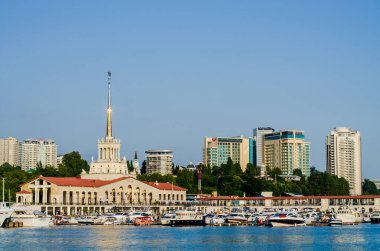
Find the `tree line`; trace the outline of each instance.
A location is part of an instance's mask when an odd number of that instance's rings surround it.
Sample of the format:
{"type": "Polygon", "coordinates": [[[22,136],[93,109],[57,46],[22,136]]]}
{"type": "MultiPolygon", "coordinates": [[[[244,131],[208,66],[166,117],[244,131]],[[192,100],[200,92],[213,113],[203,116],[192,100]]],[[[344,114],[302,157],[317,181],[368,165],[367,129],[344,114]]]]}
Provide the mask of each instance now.
{"type": "MultiPolygon", "coordinates": [[[[281,170],[277,168],[271,170],[267,170],[267,178],[260,177],[260,168],[249,163],[244,173],[238,163],[233,163],[231,159],[228,159],[227,163],[216,167],[202,166],[202,192],[206,194],[210,194],[215,191],[220,195],[254,196],[258,196],[264,191],[272,191],[274,196],[280,196],[285,193],[296,193],[308,196],[330,196],[349,195],[349,183],[343,178],[339,178],[326,172],[313,171],[309,177],[302,174],[301,170],[295,170],[293,174],[301,177],[300,181],[288,181],[281,177],[280,178],[281,170]]],[[[173,175],[143,174],[138,176],[139,179],[148,181],[169,182],[188,189],[189,194],[197,193],[197,171],[181,169],[177,166],[173,168],[173,175]]],[[[380,193],[373,182],[366,179],[363,188],[363,194],[370,194],[375,195],[380,193]]]]}
{"type": "MultiPolygon", "coordinates": [[[[343,178],[339,178],[326,172],[314,171],[309,177],[305,177],[300,170],[295,170],[294,174],[301,177],[301,181],[287,181],[278,175],[282,174],[280,169],[267,170],[268,177],[264,178],[260,177],[260,168],[248,164],[246,170],[243,172],[239,164],[233,163],[230,158],[226,163],[216,167],[202,166],[202,192],[206,194],[210,194],[215,191],[220,195],[255,196],[259,195],[264,191],[272,191],[274,196],[279,196],[285,193],[299,193],[307,196],[340,195],[349,195],[349,183],[343,178]]],[[[0,166],[0,177],[5,177],[5,201],[9,200],[8,195],[10,194],[11,200],[15,202],[15,195],[19,190],[21,185],[40,175],[47,177],[74,177],[80,175],[83,170],[88,171],[90,168],[87,161],[82,158],[79,152],[74,151],[64,155],[62,164],[57,168],[49,166],[43,167],[39,164],[35,170],[25,171],[18,167],[14,167],[6,163],[0,166]]],[[[190,170],[173,165],[173,175],[146,174],[146,162],[144,161],[141,168],[141,174],[137,175],[137,179],[144,181],[159,182],[168,182],[186,188],[188,194],[196,194],[198,191],[198,178],[196,170],[190,170]]],[[[372,181],[365,179],[363,186],[363,194],[372,195],[380,195],[380,192],[372,181]]],[[[2,199],[2,185],[0,185],[0,202],[2,199]]],[[[131,172],[133,169],[131,160],[128,165],[131,172]]]]}

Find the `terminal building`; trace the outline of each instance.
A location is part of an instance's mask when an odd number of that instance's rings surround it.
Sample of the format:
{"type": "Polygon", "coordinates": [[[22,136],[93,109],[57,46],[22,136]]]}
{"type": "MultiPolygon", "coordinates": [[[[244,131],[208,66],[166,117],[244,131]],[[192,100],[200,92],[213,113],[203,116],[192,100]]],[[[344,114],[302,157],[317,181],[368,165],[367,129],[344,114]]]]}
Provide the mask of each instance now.
{"type": "MultiPolygon", "coordinates": [[[[76,215],[96,213],[103,213],[113,208],[119,208],[128,209],[139,207],[149,207],[157,211],[164,210],[175,209],[186,200],[186,189],[174,185],[169,183],[147,182],[140,181],[135,178],[138,171],[134,169],[133,173],[129,173],[128,170],[125,157],[121,157],[120,150],[120,140],[113,137],[112,130],[111,87],[111,73],[108,73],[108,101],[107,114],[106,137],[98,141],[98,159],[91,162],[89,173],[83,171],[80,177],[37,177],[21,186],[21,191],[16,194],[16,201],[18,205],[32,205],[38,210],[45,211],[54,214],[58,212],[71,215],[76,215]]],[[[171,159],[167,159],[166,170],[170,164],[171,173],[171,159]]],[[[170,155],[172,151],[166,153],[170,155]]]]}

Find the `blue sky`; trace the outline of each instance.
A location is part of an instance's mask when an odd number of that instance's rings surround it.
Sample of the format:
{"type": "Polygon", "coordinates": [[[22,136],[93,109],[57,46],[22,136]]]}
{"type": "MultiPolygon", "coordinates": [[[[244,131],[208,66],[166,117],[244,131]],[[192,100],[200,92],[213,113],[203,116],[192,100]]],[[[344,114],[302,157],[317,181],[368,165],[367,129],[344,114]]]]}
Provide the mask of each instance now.
{"type": "Polygon", "coordinates": [[[142,160],[146,149],[162,148],[175,150],[175,163],[185,165],[190,161],[197,162],[202,160],[203,136],[229,136],[240,135],[251,136],[254,127],[269,126],[279,129],[304,129],[307,138],[312,144],[312,163],[320,170],[325,170],[325,137],[335,126],[349,126],[362,132],[363,177],[380,178],[378,157],[379,126],[380,32],[380,1],[135,1],[0,1],[0,85],[1,89],[0,124],[0,137],[35,138],[51,138],[56,140],[61,154],[77,149],[88,159],[97,154],[97,139],[105,136],[107,71],[112,71],[113,111],[114,135],[122,140],[122,153],[131,160],[136,149],[142,160]]]}

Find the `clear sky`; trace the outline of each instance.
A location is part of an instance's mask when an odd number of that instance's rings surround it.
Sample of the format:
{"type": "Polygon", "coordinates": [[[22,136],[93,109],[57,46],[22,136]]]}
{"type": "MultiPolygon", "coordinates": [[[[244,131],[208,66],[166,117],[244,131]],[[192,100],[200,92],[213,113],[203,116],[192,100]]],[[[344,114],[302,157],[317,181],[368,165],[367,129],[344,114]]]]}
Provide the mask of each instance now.
{"type": "Polygon", "coordinates": [[[0,118],[0,137],[33,138],[51,138],[56,140],[61,154],[77,149],[88,159],[97,155],[97,139],[105,136],[107,92],[107,71],[112,71],[113,132],[122,142],[122,154],[132,160],[134,150],[143,159],[147,149],[173,149],[175,163],[184,165],[188,163],[202,161],[203,136],[251,136],[254,127],[270,126],[276,129],[304,129],[307,138],[312,144],[312,164],[325,171],[325,137],[335,126],[349,126],[362,132],[363,178],[380,178],[379,160],[380,56],[380,1],[250,1],[176,1],[0,1],[0,90],[1,95],[0,118]]]}

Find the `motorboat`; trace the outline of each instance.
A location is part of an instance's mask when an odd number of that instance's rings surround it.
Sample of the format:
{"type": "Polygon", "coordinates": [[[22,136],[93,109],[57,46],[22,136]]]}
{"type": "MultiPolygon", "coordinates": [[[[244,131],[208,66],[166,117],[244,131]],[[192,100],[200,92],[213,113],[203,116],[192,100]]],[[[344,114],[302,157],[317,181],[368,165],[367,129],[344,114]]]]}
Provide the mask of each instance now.
{"type": "Polygon", "coordinates": [[[98,220],[93,217],[88,216],[86,217],[78,218],[77,220],[78,224],[83,225],[92,225],[96,222],[98,222],[96,221],[98,220]]]}
{"type": "Polygon", "coordinates": [[[198,212],[191,210],[179,210],[175,212],[175,218],[170,220],[171,222],[171,226],[203,226],[205,225],[205,221],[203,215],[198,213],[198,212]]]}
{"type": "Polygon", "coordinates": [[[222,224],[226,222],[227,214],[217,214],[215,215],[211,218],[210,225],[217,225],[222,224]]]}
{"type": "Polygon", "coordinates": [[[4,227],[7,221],[9,221],[11,218],[11,216],[14,211],[13,209],[9,207],[9,206],[6,202],[2,202],[1,204],[0,202],[0,227],[4,227]]]}
{"type": "Polygon", "coordinates": [[[111,216],[107,216],[105,219],[105,220],[103,224],[104,225],[121,225],[121,221],[119,220],[115,217],[111,216]]]}
{"type": "Polygon", "coordinates": [[[328,226],[341,226],[342,224],[342,220],[334,218],[331,218],[328,224],[328,226]]]}
{"type": "Polygon", "coordinates": [[[370,219],[371,223],[374,224],[379,224],[380,222],[380,211],[375,211],[371,214],[370,219]]]}
{"type": "Polygon", "coordinates": [[[335,216],[336,219],[341,220],[343,225],[351,225],[357,223],[362,222],[362,218],[360,221],[360,216],[351,210],[351,209],[347,207],[345,208],[339,208],[335,216]]]}
{"type": "Polygon", "coordinates": [[[18,222],[22,222],[23,223],[23,227],[47,227],[53,225],[54,223],[51,216],[43,212],[35,210],[33,211],[27,208],[16,208],[15,207],[14,212],[12,215],[12,221],[18,222]]]}
{"type": "Polygon", "coordinates": [[[310,225],[314,223],[319,221],[320,217],[320,213],[319,212],[311,211],[313,212],[309,212],[304,215],[305,223],[308,225],[310,225]]]}
{"type": "Polygon", "coordinates": [[[162,215],[161,220],[161,224],[165,226],[167,226],[171,225],[171,219],[175,219],[176,214],[174,213],[166,213],[162,215]]]}
{"type": "Polygon", "coordinates": [[[267,218],[267,224],[268,226],[277,227],[289,227],[306,226],[305,219],[304,219],[296,214],[294,213],[290,213],[284,212],[282,213],[278,213],[267,218]]]}
{"type": "Polygon", "coordinates": [[[148,216],[143,216],[139,217],[136,217],[133,222],[135,224],[133,225],[141,226],[146,225],[150,225],[154,222],[153,221],[152,217],[148,216]]]}
{"type": "MultiPolygon", "coordinates": [[[[226,216],[226,222],[229,223],[244,223],[249,221],[249,218],[250,216],[243,214],[245,213],[239,212],[232,212],[226,216]],[[249,217],[246,217],[247,216],[249,217]]],[[[251,220],[252,222],[252,219],[251,220]]]]}
{"type": "Polygon", "coordinates": [[[150,217],[151,221],[153,221],[153,218],[150,213],[146,212],[131,212],[128,217],[128,223],[134,223],[136,218],[146,217],[150,217]]]}

